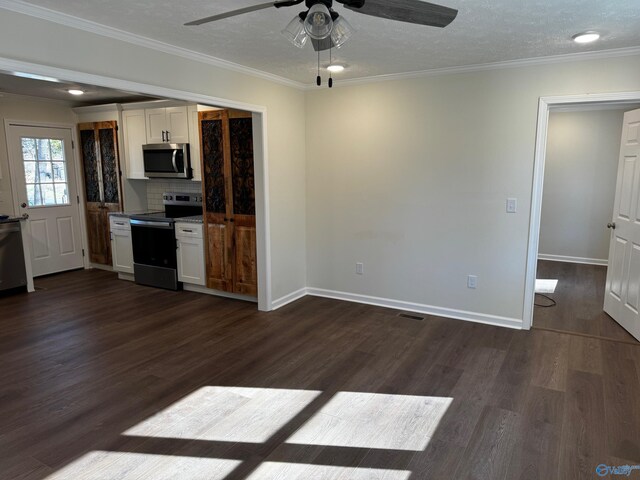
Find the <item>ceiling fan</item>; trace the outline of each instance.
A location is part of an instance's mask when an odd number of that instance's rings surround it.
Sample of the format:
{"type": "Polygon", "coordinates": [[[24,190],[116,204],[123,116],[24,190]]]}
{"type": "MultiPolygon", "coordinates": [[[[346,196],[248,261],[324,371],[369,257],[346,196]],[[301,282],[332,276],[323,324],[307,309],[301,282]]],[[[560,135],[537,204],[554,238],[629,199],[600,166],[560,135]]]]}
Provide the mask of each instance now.
{"type": "MultiPolygon", "coordinates": [[[[188,22],[186,26],[200,25],[211,22],[273,7],[278,8],[295,6],[305,2],[306,10],[297,15],[282,32],[296,47],[303,48],[310,37],[315,52],[341,47],[352,35],[354,30],[346,20],[333,10],[333,0],[281,0],[258,4],[188,22]]],[[[447,26],[456,18],[458,10],[418,0],[335,0],[346,8],[355,12],[391,20],[442,28],[447,26]]],[[[320,75],[317,84],[321,84],[320,75]]],[[[331,78],[328,86],[332,86],[331,78]]]]}

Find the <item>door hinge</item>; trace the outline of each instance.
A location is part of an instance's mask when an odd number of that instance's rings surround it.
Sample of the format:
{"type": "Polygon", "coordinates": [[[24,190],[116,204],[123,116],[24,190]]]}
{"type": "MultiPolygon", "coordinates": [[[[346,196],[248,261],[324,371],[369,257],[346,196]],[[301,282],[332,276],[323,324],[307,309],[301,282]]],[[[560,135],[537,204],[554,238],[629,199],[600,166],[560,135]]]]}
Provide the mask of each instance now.
{"type": "Polygon", "coordinates": [[[71,141],[72,149],[75,149],[75,144],[73,140],[71,141]]]}
{"type": "Polygon", "coordinates": [[[82,256],[85,257],[85,249],[82,249],[82,256]]]}
{"type": "Polygon", "coordinates": [[[77,199],[78,204],[80,204],[80,198],[78,194],[77,199]]]}

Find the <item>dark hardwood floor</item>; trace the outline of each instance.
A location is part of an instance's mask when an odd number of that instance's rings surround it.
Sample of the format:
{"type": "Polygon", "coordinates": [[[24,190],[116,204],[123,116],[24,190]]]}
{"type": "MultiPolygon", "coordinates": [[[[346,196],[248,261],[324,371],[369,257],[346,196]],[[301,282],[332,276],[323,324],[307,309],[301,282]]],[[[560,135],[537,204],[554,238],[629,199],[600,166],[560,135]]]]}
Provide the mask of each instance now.
{"type": "MultiPolygon", "coordinates": [[[[556,306],[549,308],[536,307],[534,311],[533,328],[540,328],[564,331],[637,343],[630,334],[603,311],[607,268],[603,266],[590,265],[540,260],[538,264],[537,278],[544,279],[558,279],[557,289],[554,294],[546,294],[557,302],[556,306]]],[[[543,299],[539,299],[540,303],[549,303],[543,299]]]]}
{"type": "Polygon", "coordinates": [[[0,479],[84,478],[257,479],[261,478],[384,479],[595,479],[597,465],[640,465],[640,348],[629,344],[540,330],[519,331],[434,317],[419,321],[398,317],[395,310],[309,297],[271,313],[257,313],[255,305],[188,292],[169,292],[118,281],[113,273],[81,270],[37,280],[38,292],[0,298],[0,479]],[[244,425],[229,423],[229,418],[247,418],[244,425]],[[300,474],[300,470],[316,468],[314,475],[300,474]],[[263,431],[272,419],[275,427],[263,431]]]}

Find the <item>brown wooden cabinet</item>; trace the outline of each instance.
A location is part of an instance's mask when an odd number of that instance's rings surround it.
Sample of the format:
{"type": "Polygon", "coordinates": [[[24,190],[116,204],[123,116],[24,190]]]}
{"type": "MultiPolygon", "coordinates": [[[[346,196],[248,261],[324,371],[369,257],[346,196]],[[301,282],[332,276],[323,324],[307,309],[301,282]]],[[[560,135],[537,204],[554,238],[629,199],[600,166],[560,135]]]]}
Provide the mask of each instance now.
{"type": "Polygon", "coordinates": [[[233,110],[219,110],[199,113],[199,122],[201,145],[203,195],[207,273],[207,284],[209,288],[253,296],[257,296],[256,223],[252,117],[251,113],[233,110]]]}
{"type": "Polygon", "coordinates": [[[80,151],[82,159],[87,218],[87,222],[90,262],[99,264],[112,265],[109,219],[108,215],[110,211],[122,211],[121,176],[117,135],[117,121],[108,121],[106,122],[83,123],[78,125],[81,146],[80,151]]]}

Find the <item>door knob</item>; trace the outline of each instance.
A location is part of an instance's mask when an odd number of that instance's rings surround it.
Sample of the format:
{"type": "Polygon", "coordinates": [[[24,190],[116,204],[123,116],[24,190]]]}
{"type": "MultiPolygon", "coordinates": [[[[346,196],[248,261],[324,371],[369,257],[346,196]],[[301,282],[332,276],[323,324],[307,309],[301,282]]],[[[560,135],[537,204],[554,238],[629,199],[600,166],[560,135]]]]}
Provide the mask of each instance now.
{"type": "Polygon", "coordinates": [[[27,204],[26,203],[22,203],[21,206],[21,208],[26,208],[27,206],[27,204]]]}
{"type": "Polygon", "coordinates": [[[615,222],[612,222],[607,224],[607,228],[616,230],[616,226],[615,222]]]}

